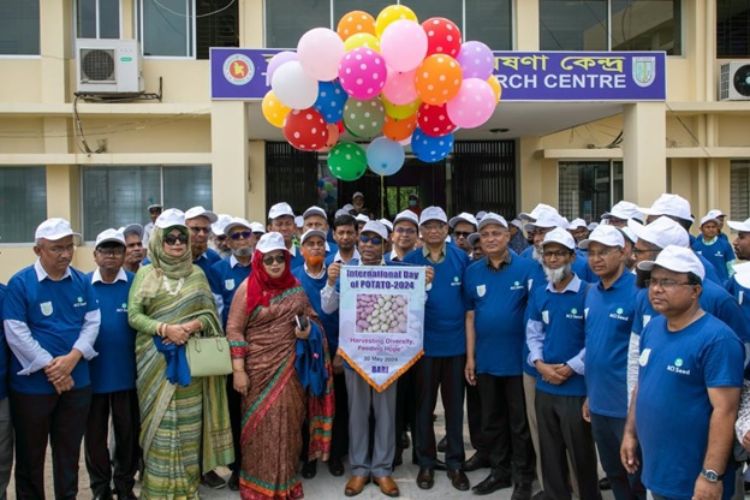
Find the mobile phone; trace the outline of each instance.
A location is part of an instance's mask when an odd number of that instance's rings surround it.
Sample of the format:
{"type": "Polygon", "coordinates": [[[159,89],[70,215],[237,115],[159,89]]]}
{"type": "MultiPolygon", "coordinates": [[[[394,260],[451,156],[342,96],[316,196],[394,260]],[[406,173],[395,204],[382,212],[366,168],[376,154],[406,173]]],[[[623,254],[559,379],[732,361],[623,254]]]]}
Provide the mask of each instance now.
{"type": "Polygon", "coordinates": [[[297,327],[300,331],[304,331],[308,326],[308,320],[305,316],[301,315],[295,315],[295,322],[297,327]]]}

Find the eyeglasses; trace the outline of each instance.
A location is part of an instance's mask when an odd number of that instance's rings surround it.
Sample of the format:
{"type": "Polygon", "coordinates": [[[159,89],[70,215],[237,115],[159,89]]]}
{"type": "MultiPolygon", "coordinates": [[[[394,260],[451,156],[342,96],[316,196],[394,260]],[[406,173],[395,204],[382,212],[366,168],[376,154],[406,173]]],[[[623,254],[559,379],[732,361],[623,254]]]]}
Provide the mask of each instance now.
{"type": "Polygon", "coordinates": [[[402,234],[413,235],[417,233],[417,230],[413,228],[409,227],[395,227],[395,232],[402,234]]]}
{"type": "Polygon", "coordinates": [[[232,233],[230,236],[232,240],[247,239],[248,239],[253,235],[252,231],[237,231],[239,232],[232,233]]]}
{"type": "Polygon", "coordinates": [[[543,253],[543,257],[546,258],[563,258],[568,256],[572,253],[568,251],[544,251],[543,253]]]}
{"type": "Polygon", "coordinates": [[[446,224],[440,223],[433,223],[429,224],[425,224],[420,227],[425,231],[438,231],[443,229],[445,225],[446,224]]]}
{"type": "Polygon", "coordinates": [[[73,254],[75,250],[75,244],[71,244],[66,246],[58,245],[50,246],[46,248],[46,250],[56,255],[61,255],[67,253],[73,254]]]}
{"type": "Polygon", "coordinates": [[[639,249],[634,247],[632,251],[632,253],[636,256],[643,254],[651,254],[660,252],[660,250],[658,249],[639,249]]]}
{"type": "Polygon", "coordinates": [[[609,248],[596,252],[592,251],[588,251],[588,257],[591,258],[595,259],[600,257],[604,258],[608,256],[614,251],[617,250],[614,248],[609,248]]]}
{"type": "Polygon", "coordinates": [[[188,240],[188,236],[183,234],[178,235],[168,235],[164,238],[164,242],[168,245],[173,246],[179,244],[186,244],[188,240]]]}
{"type": "Polygon", "coordinates": [[[361,235],[360,234],[359,239],[360,242],[365,244],[370,243],[377,246],[382,244],[384,240],[380,237],[376,236],[371,236],[361,235]]]}
{"type": "Polygon", "coordinates": [[[271,266],[275,262],[279,264],[284,263],[285,263],[286,259],[285,255],[281,254],[275,256],[275,257],[270,255],[268,256],[264,256],[262,260],[263,264],[267,266],[271,266]]]}
{"type": "Polygon", "coordinates": [[[454,233],[453,233],[456,239],[462,238],[466,238],[471,234],[473,234],[471,232],[459,231],[454,231],[454,233]]]}
{"type": "Polygon", "coordinates": [[[109,248],[99,248],[95,250],[100,254],[107,256],[122,256],[125,252],[125,248],[121,247],[111,247],[109,248]]]}
{"type": "Polygon", "coordinates": [[[693,284],[686,282],[678,282],[675,280],[667,278],[662,279],[648,279],[644,282],[646,286],[650,288],[655,287],[666,289],[673,289],[679,286],[693,286],[693,284]]]}
{"type": "Polygon", "coordinates": [[[211,230],[210,229],[209,227],[201,227],[193,226],[195,227],[190,227],[190,230],[195,234],[203,233],[208,234],[209,234],[211,230]]]}

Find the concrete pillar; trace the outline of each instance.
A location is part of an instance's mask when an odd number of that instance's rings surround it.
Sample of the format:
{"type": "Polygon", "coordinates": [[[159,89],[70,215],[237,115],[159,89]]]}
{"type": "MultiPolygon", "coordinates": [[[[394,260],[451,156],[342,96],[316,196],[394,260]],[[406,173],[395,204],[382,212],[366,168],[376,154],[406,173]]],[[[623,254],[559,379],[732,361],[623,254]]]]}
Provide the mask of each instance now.
{"type": "Polygon", "coordinates": [[[658,196],[666,191],[666,145],[665,141],[666,133],[666,107],[664,103],[658,102],[642,102],[633,104],[625,104],[624,110],[623,162],[624,192],[625,199],[642,206],[649,206],[658,196]]]}
{"type": "Polygon", "coordinates": [[[45,103],[58,103],[66,101],[68,88],[67,67],[71,52],[71,35],[70,28],[72,24],[72,0],[40,1],[40,38],[41,60],[41,100],[45,103]]]}
{"type": "Polygon", "coordinates": [[[535,205],[541,202],[549,203],[544,198],[544,192],[543,161],[541,153],[542,147],[541,138],[537,137],[525,137],[518,140],[518,150],[517,187],[517,212],[528,211],[532,210],[535,205]]]}
{"type": "Polygon", "coordinates": [[[513,9],[516,19],[513,25],[517,27],[523,27],[523,29],[514,29],[515,37],[515,50],[524,51],[535,51],[539,50],[540,33],[539,28],[540,24],[539,19],[539,1],[515,0],[513,4],[513,9]]]}
{"type": "Polygon", "coordinates": [[[236,216],[246,216],[249,180],[248,175],[248,147],[247,124],[245,110],[245,103],[240,101],[213,101],[212,106],[211,120],[212,164],[212,178],[213,210],[218,213],[226,213],[236,216]]]}
{"type": "Polygon", "coordinates": [[[249,143],[250,158],[249,163],[249,170],[250,188],[248,200],[248,215],[251,219],[265,224],[267,221],[267,214],[266,207],[267,203],[266,196],[266,145],[265,141],[259,140],[254,140],[249,143]]]}

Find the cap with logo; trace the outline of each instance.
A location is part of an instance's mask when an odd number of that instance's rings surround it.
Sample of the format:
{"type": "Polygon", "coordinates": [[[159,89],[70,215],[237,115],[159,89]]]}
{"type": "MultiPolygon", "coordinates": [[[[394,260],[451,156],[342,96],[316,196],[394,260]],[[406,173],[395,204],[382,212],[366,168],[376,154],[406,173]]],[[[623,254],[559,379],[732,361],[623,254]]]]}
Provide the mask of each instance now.
{"type": "Polygon", "coordinates": [[[575,241],[573,237],[570,232],[560,227],[556,227],[555,229],[546,233],[544,239],[542,243],[542,247],[548,244],[552,243],[556,243],[561,245],[567,248],[572,251],[575,249],[575,241]]]}
{"type": "Polygon", "coordinates": [[[419,219],[416,213],[412,211],[407,209],[397,214],[393,221],[394,225],[400,222],[405,221],[412,222],[415,226],[419,226],[419,219]]]}
{"type": "Polygon", "coordinates": [[[213,212],[204,208],[203,206],[196,206],[189,209],[185,212],[185,220],[190,220],[199,217],[204,217],[208,219],[210,223],[215,223],[218,219],[217,215],[213,212]]]}
{"type": "Polygon", "coordinates": [[[237,227],[240,227],[248,229],[254,232],[252,226],[250,222],[243,218],[237,217],[232,217],[226,224],[223,229],[224,234],[229,237],[231,230],[237,227]]]}
{"type": "Polygon", "coordinates": [[[660,267],[678,273],[691,273],[697,275],[702,281],[705,277],[705,269],[702,263],[692,249],[673,245],[669,245],[662,250],[654,261],[646,261],[640,262],[637,266],[639,270],[650,272],[655,267],[660,267]]]}
{"type": "Polygon", "coordinates": [[[178,209],[171,208],[162,212],[156,220],[154,224],[157,228],[164,229],[175,226],[185,226],[185,213],[178,209]]]}
{"type": "Polygon", "coordinates": [[[447,216],[442,208],[435,206],[429,206],[422,210],[419,221],[419,225],[423,225],[427,222],[435,220],[445,223],[449,222],[448,221],[447,216]]]}
{"type": "Polygon", "coordinates": [[[539,218],[542,214],[547,213],[551,213],[558,214],[557,209],[547,204],[539,203],[535,207],[531,212],[523,212],[519,214],[519,218],[525,221],[534,221],[539,218]]]}
{"type": "Polygon", "coordinates": [[[285,216],[294,217],[294,213],[291,207],[288,203],[284,202],[280,202],[270,207],[268,214],[268,219],[273,220],[285,216]]]}
{"type": "Polygon", "coordinates": [[[119,229],[109,228],[99,233],[96,238],[95,247],[96,248],[106,243],[115,243],[124,246],[126,245],[124,235],[119,229]]]}
{"type": "Polygon", "coordinates": [[[750,232],[750,217],[744,221],[728,221],[727,224],[731,229],[737,232],[750,232]]]}
{"type": "Polygon", "coordinates": [[[263,254],[278,250],[288,251],[285,245],[283,235],[278,232],[270,232],[263,235],[259,240],[256,249],[263,254]]]}
{"type": "Polygon", "coordinates": [[[638,206],[631,202],[623,200],[615,204],[609,211],[602,214],[602,219],[614,218],[623,220],[634,219],[641,221],[644,219],[643,214],[638,206]]]}
{"type": "Polygon", "coordinates": [[[578,247],[582,249],[588,249],[589,245],[594,242],[610,247],[619,247],[623,248],[625,244],[624,235],[614,226],[602,224],[593,230],[587,239],[579,242],[578,247]]]}
{"type": "Polygon", "coordinates": [[[325,232],[317,229],[310,229],[305,231],[301,237],[300,242],[302,244],[304,244],[306,240],[312,237],[317,236],[323,240],[324,244],[327,236],[325,232]]]}
{"type": "Polygon", "coordinates": [[[367,232],[373,232],[379,235],[382,239],[387,239],[388,233],[386,228],[381,222],[377,221],[368,221],[364,226],[360,232],[360,234],[367,232]]]}
{"type": "Polygon", "coordinates": [[[720,218],[725,216],[718,210],[710,210],[705,216],[701,218],[700,223],[701,227],[708,222],[712,221],[717,223],[721,223],[720,218]]]}
{"type": "Polygon", "coordinates": [[[73,231],[70,223],[68,220],[61,218],[49,218],[41,223],[36,229],[35,234],[35,240],[44,239],[54,241],[70,236],[80,239],[81,235],[78,233],[73,231]]]}
{"type": "Polygon", "coordinates": [[[304,211],[302,215],[303,220],[306,219],[310,216],[316,215],[322,217],[327,220],[327,214],[324,209],[318,206],[311,206],[304,211]]]}
{"type": "Polygon", "coordinates": [[[508,224],[505,218],[500,215],[493,212],[489,212],[483,217],[478,226],[478,230],[480,230],[484,227],[492,224],[499,225],[507,229],[508,229],[508,224]]]}
{"type": "Polygon", "coordinates": [[[628,226],[633,232],[638,239],[642,239],[663,249],[670,245],[685,247],[689,247],[689,236],[686,230],[678,223],[668,217],[663,216],[659,218],[647,225],[643,225],[631,219],[628,222],[628,226]]]}
{"type": "Polygon", "coordinates": [[[225,214],[219,214],[216,221],[211,225],[211,229],[214,235],[221,236],[226,236],[225,232],[226,226],[232,219],[231,215],[225,214]]]}
{"type": "Polygon", "coordinates": [[[449,221],[449,226],[453,229],[460,222],[465,222],[470,224],[477,228],[478,224],[477,219],[475,216],[467,212],[463,212],[453,217],[449,221]]]}
{"type": "Polygon", "coordinates": [[[640,208],[641,212],[648,216],[654,216],[665,215],[674,217],[688,221],[693,222],[694,218],[691,214],[690,203],[684,198],[678,195],[669,193],[664,193],[648,208],[640,208]]]}

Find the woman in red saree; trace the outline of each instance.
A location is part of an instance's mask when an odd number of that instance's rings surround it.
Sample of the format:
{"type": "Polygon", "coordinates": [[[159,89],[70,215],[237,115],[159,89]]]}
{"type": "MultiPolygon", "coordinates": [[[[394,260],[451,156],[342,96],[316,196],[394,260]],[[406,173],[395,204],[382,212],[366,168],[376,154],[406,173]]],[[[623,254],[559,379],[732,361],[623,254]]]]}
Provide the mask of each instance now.
{"type": "MultiPolygon", "coordinates": [[[[295,371],[295,347],[298,339],[307,339],[313,322],[301,331],[295,324],[295,315],[318,321],[303,289],[290,272],[290,256],[279,233],[268,233],[260,239],[253,257],[251,274],[237,290],[228,316],[227,336],[232,348],[234,388],[243,395],[242,414],[240,491],[243,500],[268,499],[295,499],[303,497],[302,485],[297,470],[302,444],[300,429],[308,411],[306,394],[295,371]]],[[[311,404],[311,454],[316,458],[327,459],[333,406],[331,380],[329,376],[326,393],[322,398],[310,398],[322,404],[311,404]]],[[[325,365],[330,371],[330,362],[325,365]]]]}

